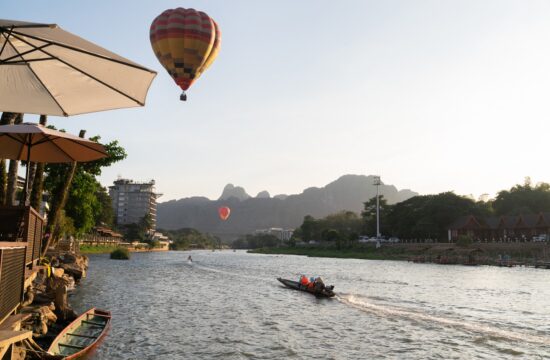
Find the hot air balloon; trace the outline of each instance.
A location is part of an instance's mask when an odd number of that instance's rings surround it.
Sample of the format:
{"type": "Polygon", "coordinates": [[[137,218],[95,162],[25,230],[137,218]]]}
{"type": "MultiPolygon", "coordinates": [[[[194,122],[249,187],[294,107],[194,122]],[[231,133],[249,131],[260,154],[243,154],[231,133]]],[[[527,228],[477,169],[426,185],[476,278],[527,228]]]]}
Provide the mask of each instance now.
{"type": "Polygon", "coordinates": [[[230,208],[226,206],[223,206],[218,209],[218,212],[220,219],[224,221],[228,219],[230,215],[230,208]]]}
{"type": "Polygon", "coordinates": [[[186,91],[214,61],[220,49],[221,35],[217,23],[205,13],[191,9],[177,8],[167,10],[154,19],[150,28],[150,39],[152,47],[157,58],[183,92],[180,97],[181,101],[186,101],[186,91]]]}

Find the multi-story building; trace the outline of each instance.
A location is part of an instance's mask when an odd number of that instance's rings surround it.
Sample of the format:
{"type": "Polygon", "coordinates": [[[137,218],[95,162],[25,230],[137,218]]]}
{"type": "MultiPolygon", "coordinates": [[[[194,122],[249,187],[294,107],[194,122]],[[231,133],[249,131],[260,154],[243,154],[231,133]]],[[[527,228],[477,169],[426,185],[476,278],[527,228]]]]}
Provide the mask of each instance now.
{"type": "Polygon", "coordinates": [[[255,234],[267,234],[276,236],[279,240],[283,241],[287,241],[292,237],[294,230],[292,229],[272,228],[269,228],[267,229],[261,229],[255,230],[255,234]]]}
{"type": "Polygon", "coordinates": [[[138,224],[145,215],[150,215],[152,220],[153,226],[151,230],[156,229],[157,198],[162,195],[155,192],[155,181],[143,182],[136,182],[126,179],[117,179],[114,183],[114,185],[109,187],[109,193],[112,199],[112,204],[117,225],[123,225],[135,223],[138,224]]]}

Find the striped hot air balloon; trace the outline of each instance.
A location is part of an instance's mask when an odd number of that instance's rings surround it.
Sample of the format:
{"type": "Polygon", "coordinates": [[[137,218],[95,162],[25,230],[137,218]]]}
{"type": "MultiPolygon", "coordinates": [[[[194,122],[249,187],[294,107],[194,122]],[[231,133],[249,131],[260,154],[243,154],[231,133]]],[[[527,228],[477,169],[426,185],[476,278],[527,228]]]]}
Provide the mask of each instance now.
{"type": "Polygon", "coordinates": [[[217,23],[205,13],[191,9],[178,8],[166,10],[153,20],[150,29],[150,41],[155,54],[159,61],[182,90],[181,100],[186,101],[186,91],[214,61],[220,49],[221,35],[217,23]]]}

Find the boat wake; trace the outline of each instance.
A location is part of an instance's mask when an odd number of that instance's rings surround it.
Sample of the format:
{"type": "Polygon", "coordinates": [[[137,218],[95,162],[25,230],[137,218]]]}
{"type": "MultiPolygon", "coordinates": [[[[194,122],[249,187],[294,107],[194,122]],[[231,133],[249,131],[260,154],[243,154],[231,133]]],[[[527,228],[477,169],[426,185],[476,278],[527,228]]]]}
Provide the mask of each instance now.
{"type": "Polygon", "coordinates": [[[499,339],[506,340],[527,342],[545,345],[550,345],[550,337],[499,329],[498,327],[455,319],[442,317],[407,309],[376,304],[368,301],[367,297],[350,294],[339,294],[336,298],[342,303],[368,313],[383,317],[399,318],[411,321],[428,323],[448,327],[452,327],[460,330],[477,333],[495,340],[499,339]]]}

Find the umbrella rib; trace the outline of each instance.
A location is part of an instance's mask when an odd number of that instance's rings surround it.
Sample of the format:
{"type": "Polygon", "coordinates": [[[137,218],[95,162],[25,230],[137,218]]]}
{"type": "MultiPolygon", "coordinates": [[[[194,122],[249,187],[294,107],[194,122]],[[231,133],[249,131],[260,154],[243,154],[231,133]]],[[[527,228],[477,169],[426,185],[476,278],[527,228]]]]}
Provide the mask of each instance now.
{"type": "Polygon", "coordinates": [[[4,43],[0,51],[0,55],[2,54],[5,48],[5,47],[9,40],[9,37],[12,33],[14,26],[13,24],[8,31],[8,35],[6,36],[4,33],[4,31],[2,31],[2,35],[6,38],[5,39],[4,43]]]}
{"type": "MultiPolygon", "coordinates": [[[[59,149],[63,151],[63,150],[60,146],[56,144],[55,140],[60,139],[72,142],[80,146],[82,146],[88,149],[106,156],[107,153],[103,151],[94,148],[83,142],[78,141],[74,139],[68,138],[52,135],[45,135],[44,139],[39,141],[32,145],[36,145],[44,143],[49,141],[50,142],[56,145],[59,149]]],[[[69,154],[65,152],[68,156],[72,158],[72,157],[68,155],[69,154]]],[[[85,140],[87,139],[82,139],[85,140]]]]}
{"type": "MultiPolygon", "coordinates": [[[[17,25],[13,24],[12,23],[11,28],[42,28],[46,27],[50,28],[58,26],[55,24],[35,24],[21,25],[17,25]]],[[[0,26],[0,29],[7,29],[7,27],[4,27],[0,26]]]]}
{"type": "MultiPolygon", "coordinates": [[[[63,112],[64,116],[68,116],[68,114],[57,100],[45,85],[32,68],[28,62],[26,65],[39,82],[58,106],[61,110],[63,112]]],[[[35,48],[37,47],[30,43],[26,41],[17,37],[18,36],[14,35],[12,36],[20,40],[33,47],[35,48]]],[[[16,47],[14,46],[10,42],[10,44],[16,53],[20,55],[20,54],[16,47]]],[[[50,56],[52,56],[43,50],[40,50],[50,56]]],[[[24,60],[23,56],[21,58],[24,60]]]]}
{"type": "Polygon", "coordinates": [[[45,85],[42,80],[38,76],[33,69],[32,70],[31,64],[27,63],[26,65],[36,78],[49,95],[54,101],[60,109],[62,112],[64,116],[68,116],[68,114],[57,100],[50,91],[45,85]]]}
{"type": "MultiPolygon", "coordinates": [[[[16,34],[55,45],[75,51],[83,53],[110,61],[118,63],[142,70],[147,72],[156,74],[157,72],[136,64],[130,63],[120,60],[115,59],[102,55],[68,45],[42,38],[36,36],[23,33],[17,31],[13,31],[13,34],[16,34]]],[[[17,39],[22,40],[18,36],[17,39]]]]}
{"type": "Polygon", "coordinates": [[[77,140],[67,138],[66,140],[70,141],[84,147],[88,148],[88,149],[101,154],[104,155],[108,155],[106,152],[96,149],[91,146],[88,145],[88,144],[76,141],[77,140]]]}
{"type": "MultiPolygon", "coordinates": [[[[53,140],[49,141],[62,152],[69,158],[73,161],[77,161],[71,156],[63,149],[58,145],[56,144],[54,140],[56,139],[51,139],[53,140]]],[[[57,139],[58,138],[60,137],[55,138],[57,139]]]]}
{"type": "Polygon", "coordinates": [[[21,146],[18,157],[20,159],[22,159],[23,151],[25,147],[26,144],[27,146],[27,140],[26,142],[27,135],[24,135],[24,141],[20,143],[24,146],[21,146]]]}
{"type": "Polygon", "coordinates": [[[8,133],[0,133],[0,136],[6,136],[16,141],[17,142],[22,143],[22,140],[13,135],[14,134],[8,133]]]}
{"type": "Polygon", "coordinates": [[[39,51],[44,48],[51,45],[52,44],[47,44],[24,52],[17,55],[12,56],[8,58],[1,60],[0,59],[0,63],[8,63],[9,61],[18,57],[20,57],[24,59],[23,60],[23,61],[50,60],[48,59],[38,59],[28,60],[24,58],[23,57],[23,55],[26,55],[35,51],[39,51]]]}
{"type": "MultiPolygon", "coordinates": [[[[69,63],[58,57],[53,55],[45,50],[40,50],[44,53],[77,71],[85,75],[106,87],[116,92],[129,99],[142,106],[146,105],[129,95],[100,80],[93,76],[69,63]]],[[[16,35],[11,35],[14,37],[21,41],[22,41],[31,46],[35,47],[33,44],[28,42],[21,38],[16,35]]],[[[52,41],[51,44],[59,45],[53,42],[52,41]]],[[[89,54],[88,52],[81,51],[81,52],[89,54]]],[[[60,106],[64,113],[66,114],[61,106],[60,106]]],[[[113,59],[105,58],[108,60],[112,60],[113,59]]],[[[45,40],[39,39],[37,39],[43,41],[45,40]]],[[[129,64],[123,63],[121,63],[127,65],[129,64]]],[[[80,50],[75,50],[78,51],[80,50]]]]}

